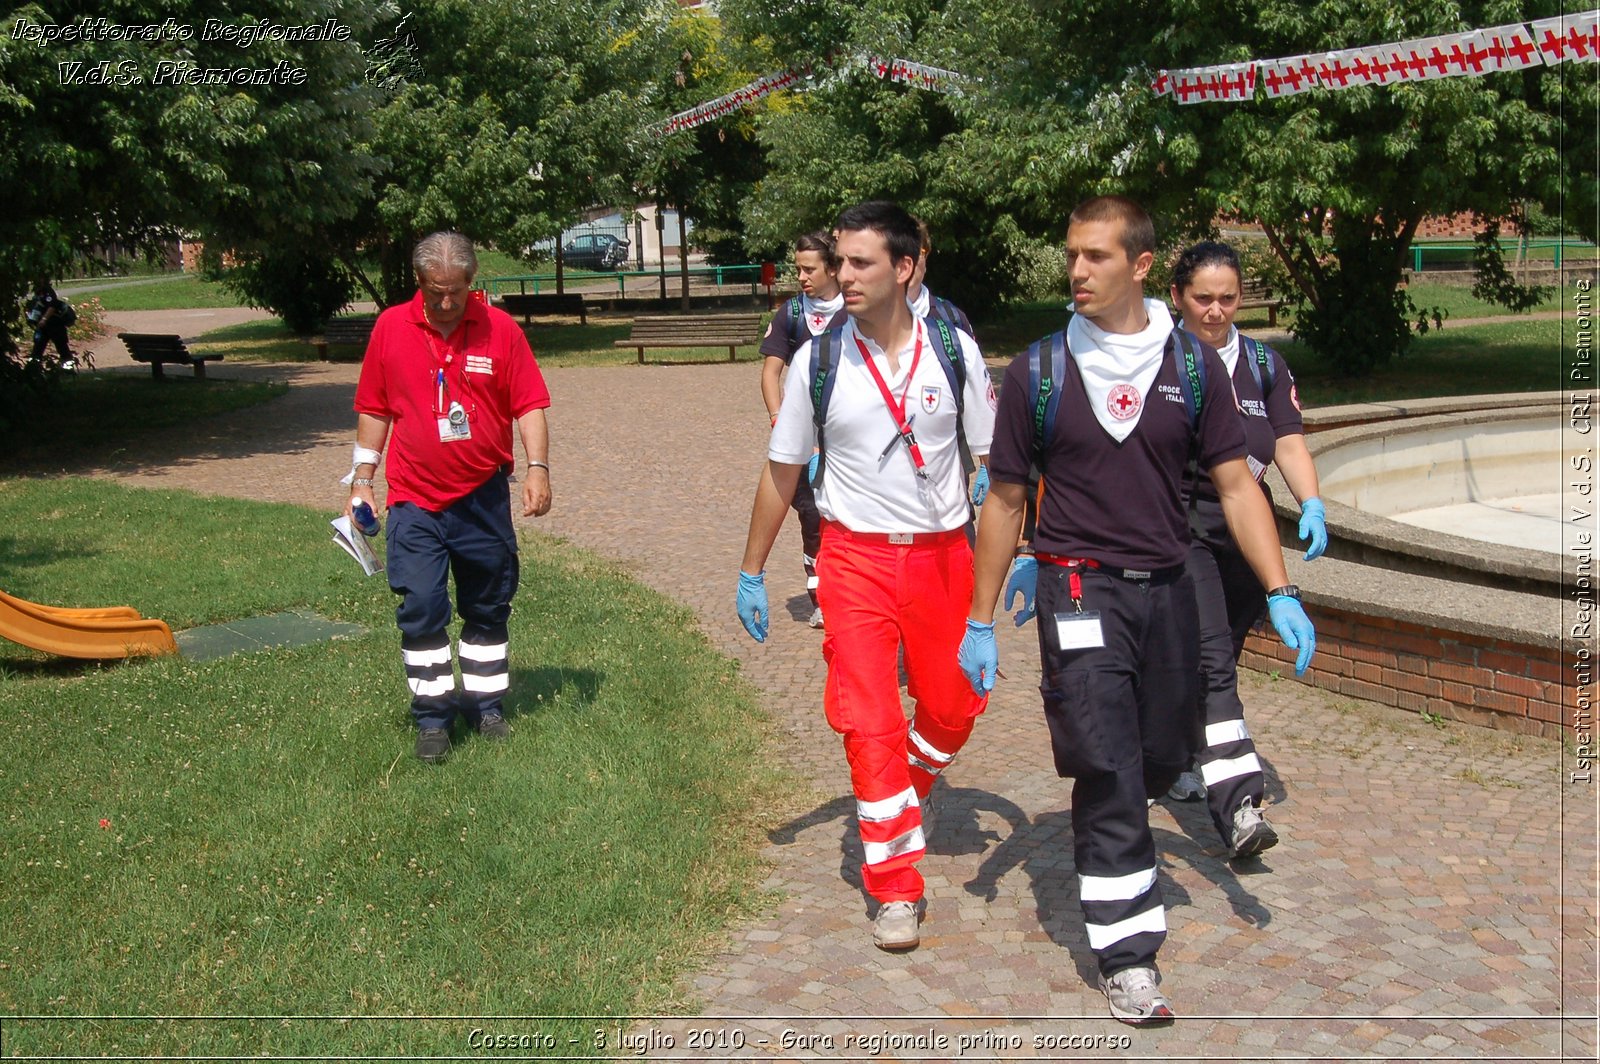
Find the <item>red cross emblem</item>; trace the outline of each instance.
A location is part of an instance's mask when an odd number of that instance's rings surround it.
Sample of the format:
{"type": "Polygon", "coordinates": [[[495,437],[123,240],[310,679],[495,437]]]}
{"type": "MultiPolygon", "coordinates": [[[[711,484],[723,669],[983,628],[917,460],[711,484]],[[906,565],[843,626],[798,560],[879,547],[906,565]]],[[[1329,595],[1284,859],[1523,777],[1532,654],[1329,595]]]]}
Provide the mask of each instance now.
{"type": "Polygon", "coordinates": [[[1559,36],[1546,29],[1544,42],[1539,46],[1541,51],[1545,53],[1549,61],[1559,62],[1564,59],[1568,42],[1565,36],[1559,36]]]}
{"type": "Polygon", "coordinates": [[[1450,58],[1439,46],[1432,46],[1430,55],[1427,60],[1428,64],[1436,69],[1439,76],[1446,76],[1450,63],[1450,58]]]}
{"type": "MultiPolygon", "coordinates": [[[[1473,73],[1480,74],[1484,72],[1485,62],[1490,56],[1489,51],[1479,47],[1476,41],[1469,43],[1468,48],[1459,54],[1459,61],[1463,68],[1470,67],[1473,73]]],[[[1459,53],[1459,46],[1456,47],[1459,53]]]]}
{"type": "Polygon", "coordinates": [[[811,318],[813,331],[820,330],[826,323],[826,317],[820,313],[814,313],[811,318]]]}
{"type": "Polygon", "coordinates": [[[1531,58],[1536,49],[1532,41],[1517,33],[1510,38],[1511,44],[1502,43],[1505,55],[1514,60],[1517,67],[1531,65],[1531,58]]]}
{"type": "Polygon", "coordinates": [[[1142,405],[1142,400],[1137,390],[1127,384],[1119,384],[1112,388],[1107,397],[1107,409],[1117,421],[1127,421],[1137,416],[1142,405]]]}
{"type": "Polygon", "coordinates": [[[1581,60],[1587,58],[1591,49],[1591,37],[1575,26],[1569,29],[1566,39],[1567,44],[1575,54],[1575,58],[1581,60]]]}
{"type": "Polygon", "coordinates": [[[1353,67],[1346,65],[1340,58],[1334,58],[1329,62],[1325,63],[1319,70],[1319,76],[1324,83],[1331,85],[1336,81],[1338,89],[1348,86],[1350,76],[1353,71],[1353,67]]]}
{"type": "Polygon", "coordinates": [[[1284,84],[1285,80],[1276,67],[1268,68],[1264,81],[1269,95],[1276,96],[1280,94],[1281,86],[1284,84]]]}
{"type": "Polygon", "coordinates": [[[1378,53],[1373,56],[1367,68],[1371,80],[1380,84],[1386,84],[1392,68],[1385,60],[1382,54],[1378,53]]]}

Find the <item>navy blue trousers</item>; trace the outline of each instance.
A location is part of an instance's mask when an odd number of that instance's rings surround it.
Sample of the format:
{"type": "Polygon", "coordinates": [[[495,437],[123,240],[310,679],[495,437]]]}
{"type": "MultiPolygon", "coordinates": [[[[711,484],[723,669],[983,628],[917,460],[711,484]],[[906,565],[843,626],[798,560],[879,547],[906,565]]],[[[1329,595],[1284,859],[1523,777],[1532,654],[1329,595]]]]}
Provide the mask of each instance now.
{"type": "Polygon", "coordinates": [[[1264,795],[1264,772],[1245,720],[1244,708],[1238,692],[1237,665],[1247,634],[1266,612],[1266,596],[1257,577],[1223,528],[1220,535],[1196,536],[1192,542],[1188,568],[1195,585],[1199,614],[1205,740],[1197,762],[1206,787],[1209,812],[1222,840],[1232,845],[1233,816],[1247,798],[1259,809],[1264,795]]]}
{"type": "Polygon", "coordinates": [[[1105,646],[1089,649],[1061,650],[1054,616],[1077,614],[1070,595],[1068,570],[1056,564],[1039,564],[1037,598],[1042,668],[1041,688],[1057,773],[1074,779],[1071,809],[1080,898],[1087,935],[1102,974],[1109,976],[1130,967],[1152,966],[1166,933],[1163,901],[1156,879],[1155,847],[1149,826],[1147,798],[1163,795],[1190,762],[1200,742],[1198,646],[1194,586],[1181,567],[1144,579],[1127,579],[1092,570],[1082,571],[1082,609],[1099,613],[1105,646]]]}
{"type": "Polygon", "coordinates": [[[412,693],[412,713],[418,728],[448,728],[458,708],[474,725],[482,714],[503,712],[503,699],[509,684],[507,623],[520,574],[507,475],[498,471],[476,490],[441,512],[428,511],[410,502],[389,508],[386,567],[391,588],[402,599],[396,613],[407,680],[412,693]],[[463,696],[457,700],[448,627],[452,619],[449,577],[454,576],[457,608],[463,621],[459,646],[463,696]]]}

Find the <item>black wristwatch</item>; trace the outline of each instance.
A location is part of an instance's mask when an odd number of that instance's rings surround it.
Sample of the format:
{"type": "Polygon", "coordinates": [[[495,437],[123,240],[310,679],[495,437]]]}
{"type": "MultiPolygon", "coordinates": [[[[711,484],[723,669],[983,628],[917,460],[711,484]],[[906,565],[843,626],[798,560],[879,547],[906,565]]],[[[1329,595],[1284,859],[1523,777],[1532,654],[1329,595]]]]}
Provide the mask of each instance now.
{"type": "Polygon", "coordinates": [[[1300,589],[1295,585],[1290,584],[1279,587],[1268,592],[1268,598],[1283,596],[1289,597],[1299,601],[1301,597],[1300,589]]]}

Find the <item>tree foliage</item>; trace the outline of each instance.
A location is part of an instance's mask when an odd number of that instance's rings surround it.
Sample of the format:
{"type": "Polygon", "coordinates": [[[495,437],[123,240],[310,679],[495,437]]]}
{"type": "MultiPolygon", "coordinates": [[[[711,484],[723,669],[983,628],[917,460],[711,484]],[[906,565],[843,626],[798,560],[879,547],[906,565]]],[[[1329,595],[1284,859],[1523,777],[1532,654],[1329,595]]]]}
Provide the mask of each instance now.
{"type": "MultiPolygon", "coordinates": [[[[787,113],[775,110],[761,129],[771,166],[746,214],[752,229],[793,230],[839,203],[869,195],[895,195],[950,237],[965,262],[947,285],[979,307],[1007,293],[1030,241],[1060,240],[1071,205],[1091,193],[1124,192],[1150,205],[1165,240],[1213,235],[1219,216],[1260,222],[1288,280],[1301,336],[1352,373],[1402,353],[1424,308],[1414,308],[1397,286],[1422,217],[1471,211],[1490,226],[1524,214],[1529,203],[1555,213],[1564,199],[1591,203],[1596,195],[1594,122],[1597,104],[1595,67],[1562,66],[1471,77],[1184,107],[1148,88],[1157,70],[1307,54],[1557,15],[1554,0],[1426,0],[1399,6],[1378,0],[1139,1],[1113,4],[1075,0],[953,0],[923,8],[898,0],[815,0],[790,8],[769,0],[726,0],[730,26],[780,55],[897,55],[962,71],[980,80],[964,94],[944,97],[841,78],[805,96],[787,113]]],[[[1513,289],[1492,284],[1492,291],[1516,304],[1513,289]]],[[[1593,215],[1577,231],[1593,239],[1593,215]]],[[[1498,245],[1484,245],[1491,271],[1498,245]]]]}

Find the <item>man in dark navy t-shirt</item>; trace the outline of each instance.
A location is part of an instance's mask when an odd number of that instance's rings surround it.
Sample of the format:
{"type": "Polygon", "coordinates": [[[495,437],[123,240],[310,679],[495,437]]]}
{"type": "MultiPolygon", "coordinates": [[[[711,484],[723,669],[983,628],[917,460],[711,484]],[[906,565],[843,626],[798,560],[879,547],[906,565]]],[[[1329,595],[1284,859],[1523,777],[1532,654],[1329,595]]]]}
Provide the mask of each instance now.
{"type": "MultiPolygon", "coordinates": [[[[1154,259],[1154,227],[1141,206],[1121,197],[1099,197],[1081,204],[1071,215],[1066,247],[1076,313],[1065,332],[1066,358],[1052,435],[1043,442],[1035,550],[1044,705],[1058,774],[1073,778],[1072,815],[1080,904],[1113,1016],[1135,1026],[1171,1022],[1174,1012],[1161,992],[1154,958],[1166,934],[1146,800],[1164,793],[1189,764],[1201,736],[1196,602],[1185,567],[1190,533],[1180,497],[1184,470],[1191,453],[1210,474],[1236,541],[1272,597],[1274,622],[1289,645],[1299,647],[1302,672],[1314,645],[1314,632],[1288,582],[1272,512],[1248,468],[1242,422],[1228,376],[1214,349],[1188,338],[1203,363],[1190,375],[1180,363],[1172,319],[1163,302],[1143,299],[1142,283],[1154,259]]],[[[980,522],[970,620],[958,659],[975,689],[992,688],[998,663],[993,634],[993,613],[1022,524],[1036,428],[1027,355],[1006,370],[990,459],[991,491],[980,522]]],[[[1056,337],[1040,343],[1046,358],[1056,337]]]]}

